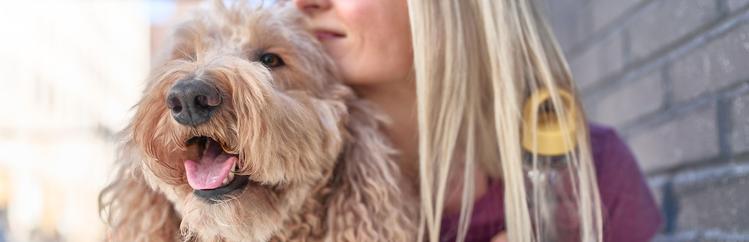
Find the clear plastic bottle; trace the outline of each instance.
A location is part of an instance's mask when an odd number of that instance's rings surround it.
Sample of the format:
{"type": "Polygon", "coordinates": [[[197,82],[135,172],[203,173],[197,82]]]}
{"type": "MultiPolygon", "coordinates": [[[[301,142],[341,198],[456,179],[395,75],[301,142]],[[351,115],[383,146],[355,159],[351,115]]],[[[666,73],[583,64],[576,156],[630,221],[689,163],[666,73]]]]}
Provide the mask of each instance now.
{"type": "Polygon", "coordinates": [[[523,159],[523,165],[530,216],[533,223],[536,241],[545,242],[579,241],[579,221],[576,196],[574,174],[570,159],[576,151],[575,134],[576,128],[574,124],[576,109],[571,94],[560,90],[561,105],[563,105],[565,120],[564,125],[557,116],[548,91],[541,90],[533,94],[524,107],[524,118],[522,144],[525,151],[523,159]]]}

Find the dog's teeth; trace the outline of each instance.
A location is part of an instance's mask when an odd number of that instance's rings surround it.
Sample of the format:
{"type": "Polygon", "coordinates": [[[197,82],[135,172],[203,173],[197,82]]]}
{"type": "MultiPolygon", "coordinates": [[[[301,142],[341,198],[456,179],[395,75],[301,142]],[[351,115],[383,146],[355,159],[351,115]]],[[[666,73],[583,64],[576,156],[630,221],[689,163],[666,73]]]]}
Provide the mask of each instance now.
{"type": "Polygon", "coordinates": [[[233,181],[234,177],[234,173],[232,173],[230,172],[227,177],[223,180],[222,185],[223,186],[227,185],[228,184],[233,181]]]}

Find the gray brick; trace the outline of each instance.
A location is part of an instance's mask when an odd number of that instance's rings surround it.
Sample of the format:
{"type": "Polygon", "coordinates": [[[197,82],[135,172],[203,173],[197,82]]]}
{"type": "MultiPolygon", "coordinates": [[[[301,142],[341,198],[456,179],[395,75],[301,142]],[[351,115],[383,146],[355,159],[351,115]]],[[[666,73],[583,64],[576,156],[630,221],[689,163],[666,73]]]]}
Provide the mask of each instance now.
{"type": "Polygon", "coordinates": [[[581,54],[570,61],[570,67],[576,79],[578,87],[584,90],[611,74],[623,68],[625,62],[624,57],[623,35],[620,32],[612,35],[595,44],[586,50],[581,54]]]}
{"type": "Polygon", "coordinates": [[[730,11],[735,11],[748,5],[749,5],[749,0],[728,0],[727,2],[728,8],[729,6],[730,11]]]}
{"type": "Polygon", "coordinates": [[[656,111],[663,105],[664,95],[661,72],[657,71],[642,78],[626,83],[615,89],[599,102],[595,104],[595,110],[593,119],[600,122],[612,125],[619,128],[624,124],[646,114],[656,111]]]}
{"type": "Polygon", "coordinates": [[[663,234],[658,235],[654,238],[653,242],[745,242],[749,241],[749,234],[743,233],[728,232],[722,231],[718,229],[709,229],[705,230],[698,230],[680,231],[676,233],[667,235],[663,234]]]}
{"type": "Polygon", "coordinates": [[[733,162],[704,167],[680,172],[672,177],[671,181],[674,185],[673,190],[675,193],[682,194],[688,193],[692,191],[698,191],[708,189],[710,189],[717,184],[723,184],[727,180],[738,178],[749,177],[749,162],[744,161],[742,162],[733,162]]]}
{"type": "Polygon", "coordinates": [[[749,79],[749,68],[746,67],[749,62],[749,23],[738,27],[673,63],[670,73],[674,85],[674,98],[676,102],[690,99],[705,93],[717,90],[733,84],[737,82],[749,79]]]}
{"type": "Polygon", "coordinates": [[[662,210],[664,190],[665,185],[669,178],[667,175],[657,175],[659,176],[649,177],[647,179],[648,187],[649,187],[655,201],[660,211],[661,210],[662,210]]]}
{"type": "Polygon", "coordinates": [[[707,229],[702,234],[701,242],[724,242],[728,241],[733,242],[749,242],[749,233],[747,229],[741,232],[735,232],[725,231],[721,229],[707,229]]]}
{"type": "Polygon", "coordinates": [[[570,68],[577,85],[581,90],[585,90],[596,82],[601,77],[600,71],[597,67],[598,63],[596,56],[597,53],[589,50],[578,56],[575,58],[570,59],[569,62],[570,68]]]}
{"type": "Polygon", "coordinates": [[[749,176],[725,179],[719,184],[714,184],[707,188],[678,195],[679,201],[680,212],[677,219],[677,230],[689,230],[705,228],[721,228],[722,230],[736,232],[749,232],[749,216],[746,215],[749,210],[749,181],[749,176]]]}
{"type": "Polygon", "coordinates": [[[629,137],[628,142],[641,164],[644,171],[649,172],[672,167],[702,159],[715,156],[719,153],[717,129],[715,120],[716,114],[716,105],[710,104],[693,111],[689,113],[680,115],[669,121],[647,129],[640,130],[629,137]]]}
{"type": "Polygon", "coordinates": [[[709,22],[718,18],[719,14],[717,4],[718,1],[712,1],[694,0],[690,1],[678,0],[660,0],[648,5],[638,14],[634,16],[635,19],[628,28],[631,39],[631,54],[636,59],[640,59],[674,42],[690,33],[709,22]]]}
{"type": "Polygon", "coordinates": [[[626,11],[635,6],[638,3],[643,1],[641,0],[593,0],[591,3],[593,12],[592,13],[593,30],[599,30],[621,16],[626,11]]]}
{"type": "Polygon", "coordinates": [[[656,236],[653,241],[656,242],[693,242],[698,241],[700,234],[698,231],[686,231],[682,232],[678,232],[680,233],[666,235],[662,234],[656,236]]]}
{"type": "Polygon", "coordinates": [[[731,115],[732,117],[732,123],[733,129],[730,135],[731,146],[733,153],[740,153],[749,151],[749,94],[736,98],[733,102],[731,115]]]}
{"type": "Polygon", "coordinates": [[[591,31],[590,28],[591,23],[590,18],[590,11],[589,4],[584,0],[546,0],[544,7],[547,11],[547,19],[551,26],[556,37],[559,42],[562,49],[566,51],[578,44],[583,40],[587,39],[591,31]]]}

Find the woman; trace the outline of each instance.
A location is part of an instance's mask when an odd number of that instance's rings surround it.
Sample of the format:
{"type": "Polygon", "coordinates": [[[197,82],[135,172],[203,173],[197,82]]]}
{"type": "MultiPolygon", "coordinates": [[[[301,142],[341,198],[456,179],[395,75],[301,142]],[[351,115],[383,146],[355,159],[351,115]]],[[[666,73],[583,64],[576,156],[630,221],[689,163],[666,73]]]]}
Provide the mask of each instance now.
{"type": "MultiPolygon", "coordinates": [[[[525,99],[538,90],[550,90],[558,114],[566,113],[560,105],[559,93],[575,91],[569,71],[553,37],[530,0],[407,0],[294,0],[295,5],[309,18],[313,31],[337,64],[346,82],[362,97],[372,102],[389,116],[391,121],[384,129],[400,152],[399,165],[422,194],[423,236],[431,241],[445,241],[464,238],[468,241],[532,241],[535,234],[524,183],[520,132],[523,119],[519,111],[525,99]]],[[[657,231],[660,219],[656,206],[633,157],[627,148],[611,129],[588,125],[582,114],[567,120],[559,120],[580,127],[567,138],[578,144],[577,155],[567,162],[576,169],[573,173],[579,216],[573,223],[579,232],[578,241],[648,241],[657,231]]]]}

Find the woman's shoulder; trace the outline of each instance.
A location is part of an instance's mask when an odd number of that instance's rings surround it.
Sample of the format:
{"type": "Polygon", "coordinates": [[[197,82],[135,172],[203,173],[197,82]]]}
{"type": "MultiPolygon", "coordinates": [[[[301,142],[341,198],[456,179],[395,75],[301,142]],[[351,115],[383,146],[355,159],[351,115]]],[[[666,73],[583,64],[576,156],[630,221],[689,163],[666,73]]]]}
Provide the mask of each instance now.
{"type": "Polygon", "coordinates": [[[589,126],[590,141],[592,150],[592,154],[596,169],[599,176],[611,176],[610,172],[614,172],[618,174],[630,172],[640,172],[636,159],[626,143],[619,135],[616,130],[610,127],[592,123],[589,126]]]}
{"type": "Polygon", "coordinates": [[[619,135],[616,130],[610,127],[591,123],[589,126],[590,142],[592,149],[592,153],[600,190],[601,194],[610,192],[617,193],[622,190],[639,189],[641,185],[645,183],[644,177],[634,155],[625,142],[619,135]]]}
{"type": "Polygon", "coordinates": [[[604,211],[604,227],[605,241],[649,241],[657,231],[662,220],[658,211],[657,206],[648,187],[644,176],[635,157],[627,145],[613,128],[595,124],[589,124],[590,138],[598,183],[604,211]]]}
{"type": "Polygon", "coordinates": [[[622,152],[618,149],[625,148],[627,147],[614,128],[594,123],[590,123],[588,126],[589,130],[590,140],[592,148],[593,154],[594,159],[601,156],[606,155],[606,152],[622,152]]]}

